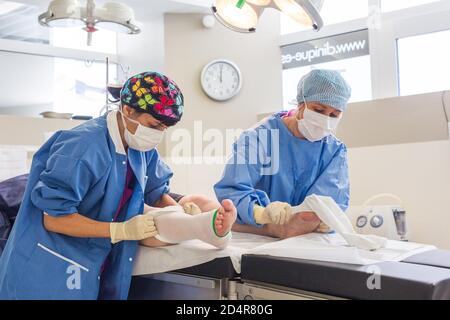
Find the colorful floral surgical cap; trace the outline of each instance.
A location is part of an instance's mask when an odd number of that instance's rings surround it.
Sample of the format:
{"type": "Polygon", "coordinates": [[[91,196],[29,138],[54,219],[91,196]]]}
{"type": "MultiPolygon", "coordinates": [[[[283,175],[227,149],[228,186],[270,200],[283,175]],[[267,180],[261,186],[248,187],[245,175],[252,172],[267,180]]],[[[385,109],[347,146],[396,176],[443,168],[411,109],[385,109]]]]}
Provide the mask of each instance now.
{"type": "Polygon", "coordinates": [[[127,80],[122,89],[120,95],[121,103],[129,106],[135,109],[148,113],[168,126],[176,124],[181,118],[183,114],[184,104],[184,98],[178,86],[171,80],[164,75],[157,72],[145,72],[134,76],[127,80]]]}

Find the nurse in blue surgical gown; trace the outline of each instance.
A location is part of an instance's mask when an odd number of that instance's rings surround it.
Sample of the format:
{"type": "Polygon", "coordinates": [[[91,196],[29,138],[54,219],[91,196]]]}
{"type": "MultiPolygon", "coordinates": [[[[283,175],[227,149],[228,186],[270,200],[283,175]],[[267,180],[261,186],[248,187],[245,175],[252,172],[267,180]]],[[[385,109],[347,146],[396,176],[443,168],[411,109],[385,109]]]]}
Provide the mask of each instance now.
{"type": "Polygon", "coordinates": [[[314,70],[301,79],[298,85],[297,109],[286,112],[280,112],[264,120],[253,128],[244,132],[233,146],[233,152],[225,168],[222,178],[215,186],[215,192],[219,200],[230,198],[238,208],[238,219],[233,230],[271,236],[281,238],[286,238],[316,231],[327,232],[328,228],[311,212],[293,212],[292,207],[301,204],[308,195],[314,194],[332,197],[343,210],[347,209],[349,202],[349,184],[346,146],[333,135],[344,112],[351,94],[351,88],[338,71],[324,70],[314,70]]]}
{"type": "Polygon", "coordinates": [[[5,249],[0,259],[0,299],[127,299],[138,241],[156,236],[156,230],[152,216],[143,214],[145,203],[158,208],[176,204],[168,195],[172,171],[161,159],[156,147],[161,140],[167,127],[174,125],[180,120],[183,113],[183,95],[174,82],[163,75],[155,72],[145,72],[130,78],[125,84],[121,93],[121,109],[87,122],[71,130],[57,132],[40,149],[34,156],[29,179],[21,207],[5,249]]]}

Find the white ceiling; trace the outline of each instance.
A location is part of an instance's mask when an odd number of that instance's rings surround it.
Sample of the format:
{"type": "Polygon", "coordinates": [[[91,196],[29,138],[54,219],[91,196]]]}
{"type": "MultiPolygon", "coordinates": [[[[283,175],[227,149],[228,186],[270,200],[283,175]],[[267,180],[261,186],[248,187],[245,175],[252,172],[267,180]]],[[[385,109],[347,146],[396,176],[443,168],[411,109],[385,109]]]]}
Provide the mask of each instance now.
{"type": "MultiPolygon", "coordinates": [[[[209,8],[213,0],[125,0],[111,0],[117,2],[122,2],[128,5],[134,9],[137,19],[143,21],[147,20],[164,13],[175,12],[197,12],[204,13],[209,12],[209,8]]],[[[39,6],[44,12],[51,0],[8,0],[20,3],[39,6]]],[[[101,5],[108,0],[96,0],[96,5],[101,5]]],[[[81,4],[86,0],[79,0],[81,4]]]]}

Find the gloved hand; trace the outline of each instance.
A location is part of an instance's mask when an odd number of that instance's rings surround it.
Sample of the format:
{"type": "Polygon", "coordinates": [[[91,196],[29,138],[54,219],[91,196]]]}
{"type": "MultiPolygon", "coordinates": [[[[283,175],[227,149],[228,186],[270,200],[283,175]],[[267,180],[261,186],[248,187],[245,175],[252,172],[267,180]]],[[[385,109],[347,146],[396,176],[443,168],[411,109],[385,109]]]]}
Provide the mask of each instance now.
{"type": "Polygon", "coordinates": [[[266,208],[260,207],[262,206],[255,205],[253,212],[254,212],[254,216],[256,223],[261,224],[277,224],[282,225],[287,224],[293,214],[291,205],[287,203],[283,202],[272,202],[266,208]]]}
{"type": "Polygon", "coordinates": [[[315,232],[320,233],[327,234],[332,232],[332,230],[329,226],[322,222],[321,222],[319,226],[318,227],[315,232]]]}
{"type": "Polygon", "coordinates": [[[141,240],[152,237],[156,236],[158,234],[156,228],[152,215],[148,214],[141,214],[134,217],[127,221],[119,223],[110,223],[110,229],[111,243],[115,244],[116,243],[125,240],[141,240]]]}
{"type": "Polygon", "coordinates": [[[188,202],[183,205],[184,212],[190,215],[195,215],[201,213],[201,209],[194,203],[192,202],[188,202]]]}

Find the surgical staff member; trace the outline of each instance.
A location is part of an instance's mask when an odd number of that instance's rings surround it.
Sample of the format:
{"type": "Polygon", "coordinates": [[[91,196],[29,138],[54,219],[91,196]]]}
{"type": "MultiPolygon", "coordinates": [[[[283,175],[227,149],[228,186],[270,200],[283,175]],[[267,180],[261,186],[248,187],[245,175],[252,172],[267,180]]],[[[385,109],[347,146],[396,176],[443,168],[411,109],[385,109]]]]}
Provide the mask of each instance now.
{"type": "Polygon", "coordinates": [[[330,230],[311,212],[292,213],[292,207],[301,204],[308,195],[314,194],[332,197],[343,210],[347,209],[349,202],[349,183],[346,146],[333,135],[346,108],[351,94],[351,88],[338,71],[329,70],[313,70],[299,81],[297,98],[298,108],[289,112],[280,112],[264,120],[254,128],[243,133],[233,147],[233,154],[226,166],[222,178],[214,187],[218,199],[231,198],[238,210],[238,219],[233,231],[253,233],[280,238],[292,237],[316,231],[325,232],[330,230]],[[265,171],[264,166],[270,156],[273,162],[274,172],[265,171]]]}
{"type": "Polygon", "coordinates": [[[127,299],[138,240],[150,238],[157,234],[152,215],[143,215],[144,203],[158,208],[177,204],[168,194],[172,172],[161,160],[155,147],[160,143],[166,129],[180,121],[183,113],[183,96],[177,85],[164,75],[154,72],[145,72],[130,78],[125,84],[121,92],[121,112],[113,112],[85,123],[71,130],[57,132],[34,156],[29,180],[15,225],[0,261],[0,299],[127,299]]]}

